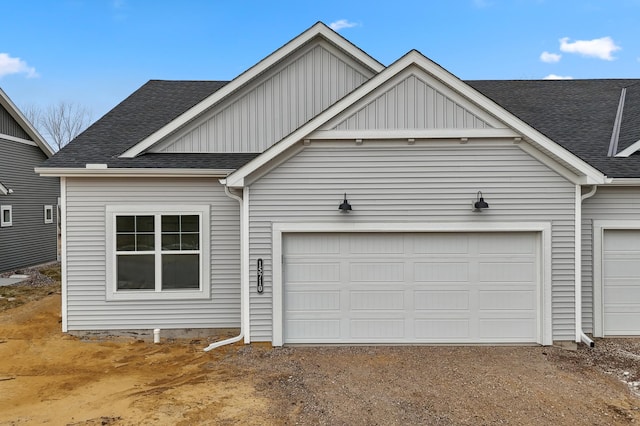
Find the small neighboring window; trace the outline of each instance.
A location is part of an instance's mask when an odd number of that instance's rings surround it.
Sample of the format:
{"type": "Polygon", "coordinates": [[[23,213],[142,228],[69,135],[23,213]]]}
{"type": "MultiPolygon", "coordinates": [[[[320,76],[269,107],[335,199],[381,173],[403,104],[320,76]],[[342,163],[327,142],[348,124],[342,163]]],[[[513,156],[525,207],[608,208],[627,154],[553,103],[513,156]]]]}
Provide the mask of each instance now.
{"type": "Polygon", "coordinates": [[[147,208],[137,207],[114,206],[107,208],[107,249],[113,252],[112,266],[107,266],[108,281],[112,290],[107,295],[110,300],[152,298],[192,298],[209,297],[208,270],[208,207],[194,206],[147,208]]]}
{"type": "Polygon", "coordinates": [[[0,226],[3,227],[8,227],[12,226],[12,206],[0,206],[0,226]]]}
{"type": "Polygon", "coordinates": [[[53,223],[53,206],[51,205],[45,205],[44,208],[44,222],[45,224],[49,224],[53,223]]]}

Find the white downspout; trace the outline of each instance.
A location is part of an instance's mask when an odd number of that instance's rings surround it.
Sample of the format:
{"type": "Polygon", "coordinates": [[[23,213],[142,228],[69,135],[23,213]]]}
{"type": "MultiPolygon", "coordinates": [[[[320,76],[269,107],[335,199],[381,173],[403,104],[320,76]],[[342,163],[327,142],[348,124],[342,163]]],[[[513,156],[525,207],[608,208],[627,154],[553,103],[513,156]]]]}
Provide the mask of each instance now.
{"type": "Polygon", "coordinates": [[[587,194],[581,195],[581,185],[576,185],[575,239],[575,251],[576,255],[575,266],[575,278],[576,282],[575,289],[576,330],[576,342],[581,342],[590,347],[595,347],[594,341],[585,334],[582,328],[582,277],[581,273],[582,263],[582,241],[581,237],[582,227],[582,202],[596,194],[597,189],[597,185],[593,185],[592,189],[587,194]]]}
{"type": "Polygon", "coordinates": [[[244,316],[245,290],[244,292],[245,282],[244,272],[245,270],[245,256],[247,248],[244,243],[245,239],[244,226],[245,219],[244,210],[244,203],[242,198],[236,195],[231,193],[226,185],[226,179],[222,179],[218,181],[224,186],[225,194],[229,197],[239,202],[240,210],[240,237],[241,243],[240,252],[241,260],[240,264],[241,270],[241,285],[240,308],[241,317],[240,322],[240,333],[236,336],[221,341],[213,342],[203,350],[206,352],[222,346],[235,343],[243,339],[245,330],[244,323],[244,316]]]}

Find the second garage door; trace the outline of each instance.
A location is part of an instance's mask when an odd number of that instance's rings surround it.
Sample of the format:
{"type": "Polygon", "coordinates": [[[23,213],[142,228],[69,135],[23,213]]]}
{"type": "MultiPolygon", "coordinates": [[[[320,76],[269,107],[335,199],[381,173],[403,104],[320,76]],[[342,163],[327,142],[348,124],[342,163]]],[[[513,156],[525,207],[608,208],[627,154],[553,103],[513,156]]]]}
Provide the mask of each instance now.
{"type": "Polygon", "coordinates": [[[283,253],[284,291],[284,343],[534,343],[539,341],[539,305],[540,293],[539,234],[534,232],[502,232],[494,233],[294,233],[284,235],[283,253]]]}

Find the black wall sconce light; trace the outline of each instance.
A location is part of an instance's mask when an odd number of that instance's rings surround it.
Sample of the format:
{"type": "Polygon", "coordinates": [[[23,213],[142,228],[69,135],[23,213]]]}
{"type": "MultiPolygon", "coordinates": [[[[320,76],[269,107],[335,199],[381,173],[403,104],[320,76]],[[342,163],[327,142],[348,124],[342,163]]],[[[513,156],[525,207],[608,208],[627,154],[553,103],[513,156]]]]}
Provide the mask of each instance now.
{"type": "Polygon", "coordinates": [[[489,205],[484,199],[481,191],[478,191],[477,196],[477,198],[473,205],[474,211],[480,211],[483,209],[489,208],[489,205]]]}
{"type": "Polygon", "coordinates": [[[350,213],[348,212],[352,210],[352,208],[346,197],[346,193],[345,192],[343,201],[338,207],[341,213],[350,213]]]}

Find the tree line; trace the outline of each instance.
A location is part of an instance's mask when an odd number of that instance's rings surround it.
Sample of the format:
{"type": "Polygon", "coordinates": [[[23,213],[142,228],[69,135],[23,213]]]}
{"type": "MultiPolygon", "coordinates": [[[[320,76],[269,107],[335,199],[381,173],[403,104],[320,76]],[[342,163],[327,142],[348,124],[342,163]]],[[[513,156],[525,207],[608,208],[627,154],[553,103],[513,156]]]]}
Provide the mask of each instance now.
{"type": "Polygon", "coordinates": [[[46,140],[55,151],[59,150],[65,145],[72,140],[88,127],[92,121],[92,114],[89,109],[77,103],[64,101],[60,101],[47,107],[42,107],[35,105],[28,105],[22,109],[23,114],[46,140]]]}

